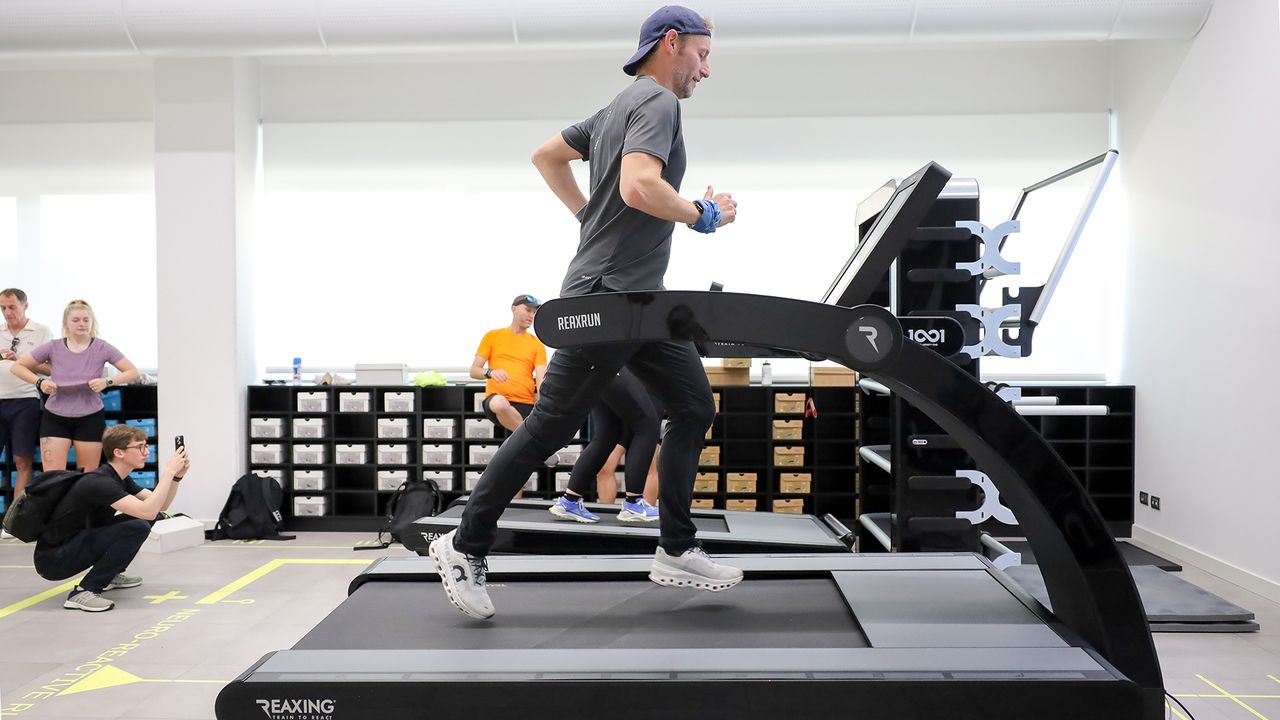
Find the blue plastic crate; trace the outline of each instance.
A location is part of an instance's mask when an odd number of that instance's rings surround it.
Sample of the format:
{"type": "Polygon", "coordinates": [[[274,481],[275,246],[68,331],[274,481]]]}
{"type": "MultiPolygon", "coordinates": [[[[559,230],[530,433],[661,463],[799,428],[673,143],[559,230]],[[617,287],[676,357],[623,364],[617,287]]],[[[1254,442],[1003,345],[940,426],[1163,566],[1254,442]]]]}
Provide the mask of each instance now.
{"type": "Polygon", "coordinates": [[[136,484],[145,489],[154,489],[158,480],[156,471],[136,471],[129,474],[136,484]]]}
{"type": "Polygon", "coordinates": [[[125,421],[127,425],[141,428],[145,430],[149,438],[156,438],[156,424],[157,422],[155,418],[144,418],[142,419],[133,419],[125,421]]]}
{"type": "Polygon", "coordinates": [[[122,401],[120,389],[116,389],[102,393],[101,397],[104,405],[104,410],[111,412],[119,412],[122,408],[122,401]]]}

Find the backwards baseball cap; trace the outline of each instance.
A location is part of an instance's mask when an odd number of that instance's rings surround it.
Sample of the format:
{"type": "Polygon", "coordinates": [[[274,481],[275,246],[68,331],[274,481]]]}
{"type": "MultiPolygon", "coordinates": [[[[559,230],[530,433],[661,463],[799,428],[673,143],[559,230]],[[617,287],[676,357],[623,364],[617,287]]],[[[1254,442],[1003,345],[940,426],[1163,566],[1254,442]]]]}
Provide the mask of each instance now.
{"type": "Polygon", "coordinates": [[[640,32],[638,49],[632,57],[623,67],[624,73],[631,76],[635,76],[641,62],[669,30],[674,29],[680,34],[687,34],[711,36],[711,32],[704,18],[694,11],[684,6],[671,5],[661,7],[645,20],[640,32]]]}
{"type": "Polygon", "coordinates": [[[523,294],[515,297],[511,304],[513,307],[519,305],[524,305],[530,308],[537,308],[542,304],[540,300],[533,296],[528,294],[523,294]]]}

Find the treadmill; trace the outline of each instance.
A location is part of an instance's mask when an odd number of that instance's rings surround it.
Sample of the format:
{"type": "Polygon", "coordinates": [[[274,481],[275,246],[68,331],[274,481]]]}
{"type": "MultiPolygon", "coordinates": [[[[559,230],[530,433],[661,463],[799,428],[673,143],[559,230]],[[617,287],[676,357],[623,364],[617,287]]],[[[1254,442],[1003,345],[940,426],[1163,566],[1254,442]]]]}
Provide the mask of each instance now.
{"type": "Polygon", "coordinates": [[[1164,716],[1163,679],[1135,583],[1102,517],[1068,467],[1009,405],[935,351],[908,340],[898,319],[879,306],[861,305],[951,175],[931,162],[900,185],[822,303],[721,292],[615,293],[550,301],[537,314],[538,334],[549,345],[686,339],[786,348],[823,356],[870,375],[924,411],[974,457],[1016,513],[1040,566],[1054,611],[1052,615],[978,554],[810,553],[721,556],[746,571],[744,583],[724,594],[659,587],[646,580],[652,556],[490,556],[488,584],[499,613],[488,622],[468,618],[449,605],[428,558],[383,558],[351,582],[348,599],[291,649],[270,653],[221,690],[214,707],[219,720],[318,720],[505,717],[536,719],[709,717],[748,718],[855,716],[872,720],[949,717],[981,720],[1111,718],[1157,720],[1164,716]],[[592,323],[561,322],[561,318],[590,314],[592,323]]]}
{"type": "MultiPolygon", "coordinates": [[[[547,511],[554,501],[516,499],[509,504],[498,524],[498,535],[491,552],[495,554],[637,554],[654,552],[659,536],[658,524],[642,525],[618,521],[620,505],[586,503],[586,507],[601,518],[599,523],[589,525],[558,520],[547,511]]],[[[750,512],[709,509],[693,509],[692,518],[703,547],[712,554],[736,553],[851,552],[857,536],[831,514],[820,519],[812,515],[750,512]]],[[[401,536],[407,548],[425,556],[430,542],[460,525],[465,502],[462,497],[439,515],[420,518],[401,536]]]]}

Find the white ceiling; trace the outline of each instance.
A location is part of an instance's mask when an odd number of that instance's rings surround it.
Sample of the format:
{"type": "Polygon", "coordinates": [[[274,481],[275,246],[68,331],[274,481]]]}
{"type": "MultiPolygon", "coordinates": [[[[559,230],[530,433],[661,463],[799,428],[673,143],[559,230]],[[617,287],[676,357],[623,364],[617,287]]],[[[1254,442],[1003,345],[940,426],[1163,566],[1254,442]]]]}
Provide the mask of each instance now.
{"type": "MultiPolygon", "coordinates": [[[[135,56],[288,56],[442,52],[484,49],[556,50],[634,44],[640,23],[659,3],[653,0],[287,0],[5,0],[0,3],[0,58],[135,56]]],[[[1206,19],[1214,0],[696,0],[697,10],[716,19],[717,42],[735,45],[787,45],[809,42],[881,44],[1071,40],[1184,39],[1196,34],[1206,19]]]]}

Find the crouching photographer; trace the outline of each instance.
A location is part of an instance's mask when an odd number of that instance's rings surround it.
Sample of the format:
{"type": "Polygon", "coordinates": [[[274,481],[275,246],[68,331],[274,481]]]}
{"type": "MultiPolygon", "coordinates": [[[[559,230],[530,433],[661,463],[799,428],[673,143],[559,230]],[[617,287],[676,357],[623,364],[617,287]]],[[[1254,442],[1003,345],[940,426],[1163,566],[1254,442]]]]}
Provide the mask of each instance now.
{"type": "Polygon", "coordinates": [[[149,452],[148,438],[144,430],[123,424],[109,427],[103,435],[103,451],[108,461],[98,468],[79,476],[58,503],[45,531],[39,536],[34,553],[35,568],[43,578],[53,581],[64,580],[88,569],[88,573],[70,593],[64,603],[64,608],[100,612],[112,609],[115,603],[101,595],[114,589],[137,587],[143,578],[124,574],[150,533],[151,524],[159,514],[169,508],[190,465],[185,448],[180,446],[166,464],[153,491],[139,487],[128,474],[146,465],[149,452]]]}

